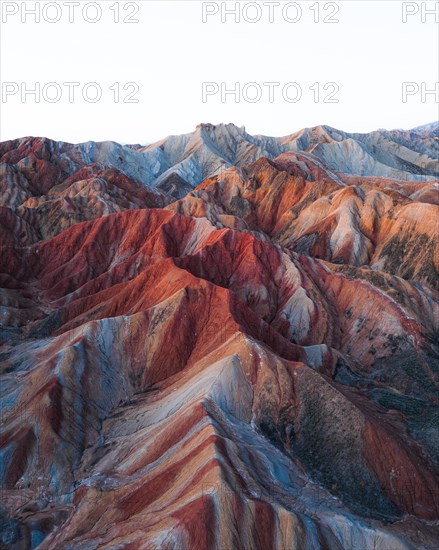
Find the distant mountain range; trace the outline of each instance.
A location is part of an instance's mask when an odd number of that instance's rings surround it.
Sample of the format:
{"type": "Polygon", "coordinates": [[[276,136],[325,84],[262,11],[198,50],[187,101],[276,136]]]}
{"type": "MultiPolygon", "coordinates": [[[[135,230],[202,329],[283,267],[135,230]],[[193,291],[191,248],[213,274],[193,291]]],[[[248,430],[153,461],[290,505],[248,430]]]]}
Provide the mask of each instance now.
{"type": "Polygon", "coordinates": [[[390,131],[380,130],[367,134],[350,134],[325,126],[307,128],[285,137],[252,136],[246,132],[244,127],[239,128],[232,124],[199,124],[194,132],[178,136],[171,136],[148,146],[125,146],[112,142],[89,142],[76,145],[39,138],[24,138],[3,143],[0,152],[7,162],[20,158],[20,162],[32,162],[32,154],[49,162],[52,158],[58,171],[59,178],[70,176],[81,167],[97,163],[120,170],[123,174],[148,186],[157,187],[181,196],[206,178],[233,166],[243,166],[263,157],[274,159],[284,152],[302,152],[308,154],[331,170],[349,175],[370,176],[419,181],[433,180],[439,177],[438,153],[439,149],[439,123],[433,123],[407,131],[396,130],[390,131]]]}

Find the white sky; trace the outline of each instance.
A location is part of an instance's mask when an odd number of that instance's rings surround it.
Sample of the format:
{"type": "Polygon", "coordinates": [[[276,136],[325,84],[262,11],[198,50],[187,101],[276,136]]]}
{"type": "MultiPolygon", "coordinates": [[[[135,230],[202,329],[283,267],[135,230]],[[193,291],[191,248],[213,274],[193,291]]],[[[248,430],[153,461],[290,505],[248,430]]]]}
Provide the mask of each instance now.
{"type": "MultiPolygon", "coordinates": [[[[315,1],[299,2],[302,12],[297,23],[289,23],[282,18],[282,5],[274,8],[274,23],[269,23],[269,10],[260,0],[261,20],[255,23],[245,22],[241,7],[241,21],[237,23],[229,16],[225,24],[221,22],[221,2],[216,2],[219,13],[202,22],[202,1],[138,0],[137,24],[114,23],[114,0],[99,1],[103,16],[97,23],[87,23],[82,15],[84,0],[76,10],[74,23],[69,23],[69,9],[58,0],[60,19],[58,23],[38,22],[29,14],[22,23],[25,13],[20,2],[0,1],[2,9],[0,61],[1,69],[0,140],[32,135],[73,142],[108,139],[128,143],[148,143],[169,135],[192,131],[199,122],[233,122],[253,134],[286,135],[306,126],[326,124],[348,131],[366,132],[379,128],[409,128],[439,119],[439,104],[431,93],[422,100],[420,91],[402,103],[402,82],[415,82],[420,89],[423,81],[430,90],[439,81],[438,36],[439,15],[427,15],[422,23],[421,8],[434,9],[435,2],[411,2],[409,9],[420,10],[402,23],[403,2],[396,0],[333,2],[338,8],[334,24],[313,21],[315,1]],[[220,93],[202,102],[202,82],[233,83],[257,82],[263,92],[260,102],[250,103],[241,96],[238,104],[230,95],[221,103],[220,93]],[[31,95],[23,102],[19,94],[25,87],[32,88],[38,81],[42,87],[49,82],[57,82],[63,93],[58,103],[47,103],[41,93],[39,104],[31,95]],[[124,83],[136,82],[138,103],[114,103],[114,93],[108,88],[116,82],[120,83],[122,97],[124,83]],[[82,98],[83,85],[96,81],[102,89],[102,99],[93,105],[82,98]],[[289,81],[298,83],[302,91],[302,98],[294,104],[284,101],[281,90],[289,81]],[[321,100],[328,92],[321,89],[327,81],[338,84],[337,103],[325,103],[321,100]],[[79,82],[73,103],[69,103],[65,82],[79,82]],[[271,104],[263,82],[280,82],[271,104]],[[315,103],[309,86],[320,83],[320,101],[315,103]],[[5,18],[5,9],[18,12],[5,18]],[[5,97],[6,89],[19,92],[5,97]]],[[[132,12],[128,2],[118,2],[121,19],[132,12]]],[[[320,19],[331,14],[333,8],[320,0],[320,19]]],[[[29,7],[35,6],[42,16],[46,2],[28,2],[29,7]]],[[[45,13],[52,19],[57,15],[53,6],[45,13]]],[[[247,18],[254,18],[255,8],[248,7],[247,18]]],[[[293,7],[286,13],[291,19],[296,15],[293,7]]],[[[93,19],[95,12],[90,6],[86,14],[93,19]]],[[[229,8],[236,2],[227,2],[229,8]]],[[[241,5],[252,3],[242,0],[241,5]]]]}

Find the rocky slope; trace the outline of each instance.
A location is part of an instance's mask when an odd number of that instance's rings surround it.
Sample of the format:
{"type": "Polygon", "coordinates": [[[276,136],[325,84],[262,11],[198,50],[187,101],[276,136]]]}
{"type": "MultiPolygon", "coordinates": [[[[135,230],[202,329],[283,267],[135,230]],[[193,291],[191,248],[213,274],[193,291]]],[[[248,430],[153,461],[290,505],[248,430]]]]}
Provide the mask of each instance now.
{"type": "Polygon", "coordinates": [[[333,177],[330,171],[322,170],[321,166],[297,153],[280,155],[274,162],[264,158],[241,169],[232,168],[204,181],[199,187],[182,199],[167,207],[189,216],[206,217],[217,226],[263,233],[273,241],[289,249],[334,263],[364,266],[435,286],[439,269],[439,256],[436,239],[438,230],[439,182],[418,183],[414,182],[398,183],[391,180],[367,178],[345,178],[333,177]],[[306,169],[299,168],[301,162],[306,163],[306,169]]]}
{"type": "MultiPolygon", "coordinates": [[[[147,152],[160,149],[171,164],[192,149],[200,167],[203,146],[192,135],[176,155],[182,142],[173,138],[144,151],[112,145],[101,158],[103,144],[71,146],[33,138],[0,144],[2,205],[0,232],[0,353],[1,467],[0,548],[80,549],[111,548],[194,550],[275,549],[436,549],[439,544],[439,306],[437,286],[438,182],[424,174],[424,181],[408,180],[351,173],[326,164],[314,151],[283,150],[267,137],[252,145],[220,150],[236,167],[217,169],[181,198],[188,180],[147,186],[139,175],[143,166],[154,172],[147,152]]],[[[431,128],[413,131],[413,152],[425,138],[424,157],[432,154],[431,128]]],[[[405,132],[394,132],[385,139],[397,144],[409,139],[405,132]]],[[[306,132],[289,140],[305,140],[306,132]]]]}
{"type": "Polygon", "coordinates": [[[253,136],[233,124],[199,124],[193,132],[178,136],[170,136],[158,142],[146,146],[136,145],[122,145],[112,142],[89,142],[75,145],[42,138],[24,138],[2,143],[0,147],[0,169],[11,168],[14,176],[18,172],[32,182],[31,191],[46,194],[49,189],[43,186],[59,184],[82,167],[94,164],[104,164],[145,185],[163,188],[180,197],[208,177],[216,174],[231,166],[244,166],[263,157],[273,159],[283,153],[294,151],[311,154],[314,158],[323,162],[326,168],[357,176],[375,176],[405,180],[428,181],[437,179],[439,171],[438,154],[439,147],[438,142],[439,123],[433,123],[409,131],[397,130],[390,131],[380,130],[367,134],[351,134],[326,126],[307,128],[283,137],[253,136]]]}

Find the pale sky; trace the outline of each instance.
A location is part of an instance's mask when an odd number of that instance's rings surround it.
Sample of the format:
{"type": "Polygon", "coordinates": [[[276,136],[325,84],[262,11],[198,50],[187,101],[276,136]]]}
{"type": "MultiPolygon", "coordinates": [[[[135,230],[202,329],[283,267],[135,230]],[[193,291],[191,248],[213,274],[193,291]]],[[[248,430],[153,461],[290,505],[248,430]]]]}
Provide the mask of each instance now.
{"type": "MultiPolygon", "coordinates": [[[[26,6],[36,8],[41,22],[22,9],[22,2],[2,1],[0,54],[1,58],[0,140],[32,135],[73,142],[111,140],[126,143],[150,143],[168,135],[191,132],[199,122],[232,122],[247,129],[250,134],[285,135],[307,126],[326,124],[346,131],[367,132],[379,128],[409,128],[439,119],[439,98],[422,91],[434,90],[438,80],[439,14],[429,13],[439,2],[402,2],[398,0],[320,2],[271,2],[240,2],[238,23],[233,15],[224,14],[223,2],[144,0],[129,2],[109,0],[97,2],[81,1],[79,7],[66,2],[26,2],[26,6]],[[239,85],[239,102],[230,94],[221,99],[221,92],[233,87],[239,85]],[[40,87],[39,104],[31,94],[21,98],[22,93],[35,87],[38,82],[40,87]],[[92,99],[97,88],[103,97],[95,103],[84,101],[83,94],[92,99]],[[78,82],[71,90],[74,102],[69,102],[69,89],[65,82],[78,82]],[[123,99],[133,92],[137,103],[123,103],[123,99]],[[203,83],[212,94],[202,98],[203,83]],[[328,95],[339,102],[329,103],[322,101],[328,95]],[[402,101],[403,81],[409,95],[402,101]],[[99,9],[102,17],[95,23],[86,22],[97,18],[99,9]],[[139,21],[135,23],[123,23],[124,18],[139,21]],[[272,97],[267,82],[279,83],[271,88],[272,97]],[[211,14],[202,19],[203,9],[211,14]],[[337,23],[324,23],[324,17],[337,23]],[[403,23],[403,9],[407,15],[403,23]],[[259,94],[259,101],[251,102],[259,94]]],[[[231,9],[237,2],[226,2],[226,8],[231,9]]]]}

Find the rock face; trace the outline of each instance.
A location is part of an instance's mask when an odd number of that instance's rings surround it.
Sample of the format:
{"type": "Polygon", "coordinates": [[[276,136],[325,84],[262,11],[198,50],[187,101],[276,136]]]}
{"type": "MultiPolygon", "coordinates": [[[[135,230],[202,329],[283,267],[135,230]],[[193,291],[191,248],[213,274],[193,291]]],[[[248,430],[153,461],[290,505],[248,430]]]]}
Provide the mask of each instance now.
{"type": "Polygon", "coordinates": [[[274,162],[264,158],[243,168],[232,168],[219,175],[207,179],[191,193],[167,207],[186,215],[206,217],[218,227],[226,227],[264,233],[273,241],[298,252],[332,262],[357,266],[368,265],[377,270],[436,286],[439,258],[437,245],[439,182],[416,183],[370,178],[337,177],[320,165],[295,153],[281,154],[274,162]]]}
{"type": "Polygon", "coordinates": [[[9,178],[13,178],[15,190],[8,188],[2,191],[7,194],[9,200],[17,194],[47,194],[49,190],[85,166],[102,164],[148,186],[171,189],[176,197],[180,198],[185,195],[189,187],[195,187],[208,177],[219,173],[232,166],[244,166],[264,157],[272,160],[283,153],[302,152],[304,157],[314,159],[331,170],[357,176],[375,176],[403,180],[428,181],[436,179],[439,171],[438,154],[438,144],[439,122],[407,131],[398,130],[390,131],[380,130],[367,134],[351,134],[326,126],[307,128],[285,137],[253,136],[247,133],[244,127],[239,128],[233,124],[199,124],[194,132],[177,136],[170,136],[156,143],[145,146],[137,145],[122,145],[112,142],[88,142],[75,145],[43,138],[28,137],[0,143],[0,164],[3,181],[5,175],[2,170],[9,169],[9,178]]]}
{"type": "Polygon", "coordinates": [[[154,550],[435,549],[439,546],[439,416],[438,189],[431,163],[420,172],[419,158],[433,158],[435,130],[431,127],[350,137],[326,127],[280,139],[248,136],[242,128],[201,125],[190,137],[170,138],[146,149],[110,144],[71,145],[30,138],[1,144],[0,289],[0,397],[1,401],[0,548],[79,549],[126,548],[154,550]],[[410,162],[410,180],[379,176],[378,164],[392,170],[396,156],[410,162]],[[377,152],[374,172],[366,175],[358,150],[349,140],[377,152]],[[211,149],[235,167],[208,169],[207,138],[211,149]],[[153,154],[170,164],[148,187],[140,174],[158,173],[153,154]],[[342,146],[349,152],[336,156],[339,167],[324,162],[342,146]],[[234,143],[218,140],[224,132],[234,136],[234,143]],[[190,191],[198,177],[205,181],[190,191]]]}

